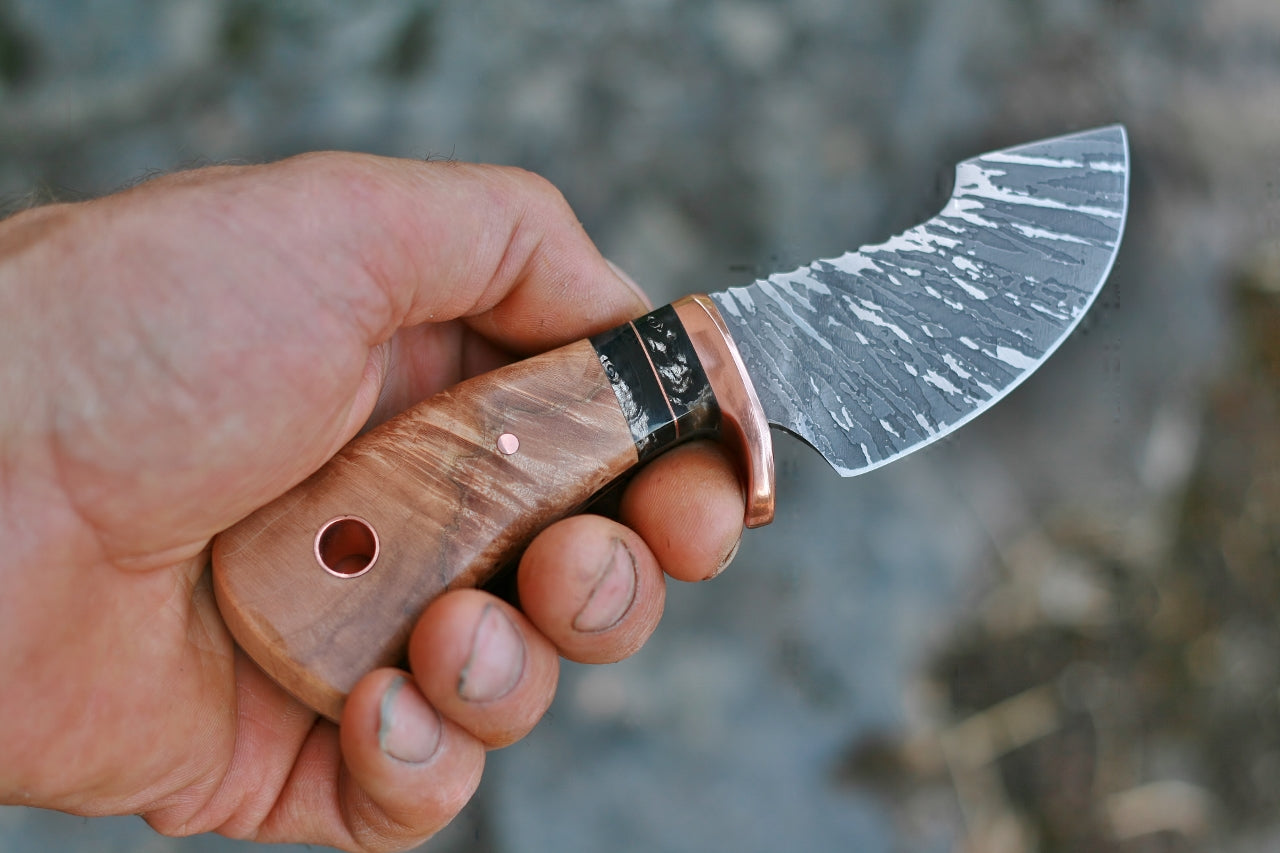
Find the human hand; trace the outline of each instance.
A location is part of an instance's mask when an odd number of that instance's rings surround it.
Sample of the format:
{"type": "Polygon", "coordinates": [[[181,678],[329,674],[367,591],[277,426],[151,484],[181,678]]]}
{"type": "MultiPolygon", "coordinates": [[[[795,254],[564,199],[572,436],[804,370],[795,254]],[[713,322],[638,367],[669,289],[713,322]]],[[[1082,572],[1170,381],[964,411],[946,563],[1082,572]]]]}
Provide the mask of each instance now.
{"type": "Polygon", "coordinates": [[[531,544],[520,566],[522,613],[482,591],[453,591],[431,604],[411,639],[412,672],[371,672],[351,692],[339,727],[319,718],[285,694],[234,647],[209,592],[208,545],[213,535],[303,480],[360,430],[467,376],[615,325],[646,310],[643,299],[600,257],[557,191],[517,170],[324,153],[256,167],[220,167],[172,175],[98,201],[33,209],[0,224],[0,531],[6,547],[0,556],[0,684],[0,801],[88,814],[140,813],[162,833],[218,832],[237,837],[375,850],[409,848],[440,828],[462,808],[478,784],[486,751],[527,734],[553,699],[559,654],[579,661],[610,662],[634,652],[653,630],[662,611],[664,572],[685,581],[709,577],[723,567],[738,539],[744,506],[733,468],[714,445],[682,446],[652,463],[628,486],[619,522],[584,515],[553,524],[531,544]]]}

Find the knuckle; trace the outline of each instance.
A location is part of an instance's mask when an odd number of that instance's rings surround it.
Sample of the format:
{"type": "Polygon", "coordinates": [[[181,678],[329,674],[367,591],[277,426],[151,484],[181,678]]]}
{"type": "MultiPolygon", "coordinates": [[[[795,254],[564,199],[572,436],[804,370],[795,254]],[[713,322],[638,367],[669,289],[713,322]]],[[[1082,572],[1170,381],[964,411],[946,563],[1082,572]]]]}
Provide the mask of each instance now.
{"type": "Polygon", "coordinates": [[[517,167],[504,166],[496,167],[497,173],[510,184],[516,197],[520,198],[528,211],[536,215],[536,219],[544,224],[548,221],[565,220],[577,223],[577,217],[561,190],[549,179],[537,173],[517,167]]]}
{"type": "MultiPolygon", "coordinates": [[[[336,194],[337,201],[344,202],[346,206],[335,208],[342,210],[365,207],[376,202],[384,193],[386,186],[386,165],[381,159],[370,155],[346,152],[322,151],[300,154],[284,162],[287,167],[308,173],[324,180],[323,192],[336,194]]],[[[315,192],[317,185],[309,182],[310,186],[305,186],[305,193],[315,192]]]]}

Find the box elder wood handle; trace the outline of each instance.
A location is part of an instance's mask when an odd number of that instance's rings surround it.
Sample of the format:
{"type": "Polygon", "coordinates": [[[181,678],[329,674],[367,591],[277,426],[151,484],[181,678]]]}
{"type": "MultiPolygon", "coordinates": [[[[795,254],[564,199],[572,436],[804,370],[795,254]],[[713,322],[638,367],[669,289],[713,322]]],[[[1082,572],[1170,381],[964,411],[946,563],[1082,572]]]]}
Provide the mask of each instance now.
{"type": "Polygon", "coordinates": [[[691,297],[613,330],[468,380],[435,396],[352,441],[308,480],[219,535],[213,543],[213,582],[221,613],[241,648],[285,689],[328,718],[338,720],[346,694],[367,671],[403,662],[409,632],[429,601],[448,589],[481,584],[515,558],[540,529],[584,506],[593,496],[634,467],[677,442],[716,431],[744,457],[749,527],[768,522],[772,515],[773,475],[767,423],[716,310],[706,297],[691,297]]]}

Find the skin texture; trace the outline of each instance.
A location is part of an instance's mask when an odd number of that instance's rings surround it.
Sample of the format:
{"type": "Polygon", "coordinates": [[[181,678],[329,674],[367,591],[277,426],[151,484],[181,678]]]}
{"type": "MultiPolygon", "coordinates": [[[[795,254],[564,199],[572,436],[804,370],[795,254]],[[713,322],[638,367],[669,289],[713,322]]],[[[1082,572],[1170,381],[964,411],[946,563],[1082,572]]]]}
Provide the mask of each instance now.
{"type": "Polygon", "coordinates": [[[619,522],[586,515],[559,522],[534,540],[519,569],[523,613],[481,591],[459,590],[433,602],[412,635],[409,672],[379,669],[356,685],[339,726],[318,719],[280,690],[234,647],[209,592],[207,547],[214,534],[303,480],[360,430],[469,375],[611,327],[648,309],[643,296],[602,259],[559,194],[543,180],[517,170],[318,153],[263,166],[211,168],[171,175],[98,201],[33,209],[0,223],[0,565],[0,714],[0,800],[90,815],[139,813],[166,835],[216,832],[264,841],[322,843],[354,851],[411,848],[451,820],[478,785],[486,750],[513,742],[531,730],[553,699],[559,655],[590,662],[616,661],[639,649],[661,616],[665,574],[691,581],[716,575],[738,540],[743,506],[733,467],[714,445],[690,445],[657,460],[628,487],[619,522]]]}

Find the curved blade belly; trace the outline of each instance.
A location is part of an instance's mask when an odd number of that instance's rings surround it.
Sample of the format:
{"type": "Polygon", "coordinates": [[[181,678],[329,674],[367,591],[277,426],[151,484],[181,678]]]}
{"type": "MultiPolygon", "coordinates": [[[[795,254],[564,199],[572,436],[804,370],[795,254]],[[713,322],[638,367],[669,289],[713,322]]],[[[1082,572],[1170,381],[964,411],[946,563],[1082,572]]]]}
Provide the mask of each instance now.
{"type": "Polygon", "coordinates": [[[1114,126],[985,154],[959,164],[952,198],[939,215],[886,242],[712,295],[740,350],[768,419],[815,447],[840,474],[848,476],[876,468],[945,435],[991,406],[1034,371],[1071,332],[1093,301],[1113,265],[1127,213],[1129,161],[1125,130],[1114,126]]]}

